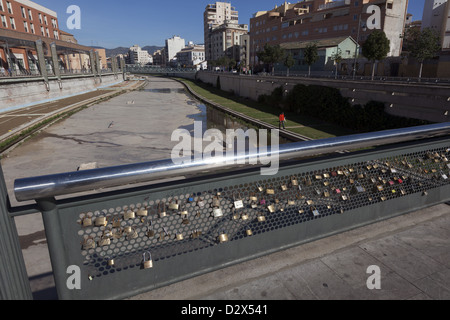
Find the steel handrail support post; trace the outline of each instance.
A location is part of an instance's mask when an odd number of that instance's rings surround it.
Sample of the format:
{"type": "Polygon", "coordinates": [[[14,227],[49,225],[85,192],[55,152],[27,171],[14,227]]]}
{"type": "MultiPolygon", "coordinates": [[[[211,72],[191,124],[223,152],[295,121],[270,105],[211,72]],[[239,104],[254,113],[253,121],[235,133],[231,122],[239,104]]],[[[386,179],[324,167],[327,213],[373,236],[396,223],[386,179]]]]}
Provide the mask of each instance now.
{"type": "Polygon", "coordinates": [[[0,163],[0,300],[32,300],[33,298],[29,280],[17,230],[14,219],[9,213],[9,204],[6,186],[2,169],[0,163]]]}
{"type": "Polygon", "coordinates": [[[67,261],[64,246],[63,232],[60,226],[60,221],[57,204],[55,198],[46,198],[44,199],[36,200],[38,207],[42,214],[45,233],[47,241],[50,259],[57,292],[58,298],[62,300],[66,300],[70,299],[66,283],[63,279],[67,279],[68,275],[66,271],[68,267],[63,265],[64,261],[67,261]]]}

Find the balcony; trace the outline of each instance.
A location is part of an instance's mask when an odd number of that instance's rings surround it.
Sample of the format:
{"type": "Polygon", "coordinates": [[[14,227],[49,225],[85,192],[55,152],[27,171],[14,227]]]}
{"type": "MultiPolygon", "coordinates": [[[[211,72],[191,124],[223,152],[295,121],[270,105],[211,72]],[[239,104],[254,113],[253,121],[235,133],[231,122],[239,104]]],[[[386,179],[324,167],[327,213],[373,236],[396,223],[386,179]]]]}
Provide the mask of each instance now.
{"type": "Polygon", "coordinates": [[[319,6],[318,11],[325,10],[329,9],[343,6],[350,5],[351,0],[339,0],[341,1],[336,1],[327,3],[319,6]]]}

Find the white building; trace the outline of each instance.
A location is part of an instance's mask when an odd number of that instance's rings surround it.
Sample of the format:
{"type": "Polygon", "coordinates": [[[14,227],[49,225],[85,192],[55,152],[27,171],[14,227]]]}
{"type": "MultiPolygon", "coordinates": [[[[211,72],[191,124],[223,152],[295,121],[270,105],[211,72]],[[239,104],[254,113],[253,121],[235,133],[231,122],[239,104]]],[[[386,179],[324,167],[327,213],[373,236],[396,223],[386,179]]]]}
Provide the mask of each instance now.
{"type": "Polygon", "coordinates": [[[429,28],[433,29],[440,35],[441,39],[441,45],[443,50],[450,50],[450,1],[444,0],[426,0],[425,3],[422,20],[422,29],[429,28]]]}
{"type": "Polygon", "coordinates": [[[128,54],[128,64],[134,64],[145,65],[150,64],[154,61],[153,60],[152,56],[146,51],[141,49],[138,45],[135,45],[129,49],[128,54]]]}
{"type": "Polygon", "coordinates": [[[205,49],[204,45],[195,45],[190,42],[190,45],[177,53],[177,63],[182,67],[195,67],[198,69],[203,68],[202,64],[205,60],[205,49]]]}
{"type": "Polygon", "coordinates": [[[166,60],[169,64],[171,62],[170,61],[175,59],[178,52],[180,52],[186,46],[185,44],[185,40],[178,36],[174,36],[171,38],[166,40],[165,52],[166,54],[166,60]]]}
{"type": "Polygon", "coordinates": [[[206,60],[212,60],[212,54],[211,33],[213,29],[223,24],[227,21],[238,23],[238,11],[236,11],[235,7],[231,6],[231,3],[221,2],[217,2],[214,4],[208,4],[205,9],[204,14],[204,36],[205,48],[206,60]]]}
{"type": "Polygon", "coordinates": [[[217,60],[224,56],[228,56],[236,61],[240,61],[241,51],[241,36],[247,34],[248,34],[248,25],[235,23],[235,22],[228,21],[212,29],[210,35],[210,55],[209,60],[217,60]]]}

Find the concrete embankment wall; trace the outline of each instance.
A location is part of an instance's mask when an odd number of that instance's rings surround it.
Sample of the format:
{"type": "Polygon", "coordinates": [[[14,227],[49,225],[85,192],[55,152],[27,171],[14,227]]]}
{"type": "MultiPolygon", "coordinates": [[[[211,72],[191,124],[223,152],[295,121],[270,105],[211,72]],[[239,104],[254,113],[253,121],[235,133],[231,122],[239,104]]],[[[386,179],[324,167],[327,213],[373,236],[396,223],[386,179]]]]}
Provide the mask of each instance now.
{"type": "Polygon", "coordinates": [[[101,80],[98,76],[86,75],[82,75],[66,77],[62,78],[60,83],[56,78],[50,79],[48,87],[42,78],[38,79],[29,78],[25,79],[18,79],[14,78],[8,79],[3,79],[0,83],[0,112],[26,107],[33,104],[59,99],[74,95],[92,91],[107,86],[122,82],[123,78],[121,74],[106,74],[101,76],[101,80]]]}
{"type": "Polygon", "coordinates": [[[450,121],[450,86],[437,84],[419,83],[412,84],[396,82],[363,81],[286,77],[266,76],[251,76],[228,73],[198,72],[197,79],[216,86],[218,77],[220,77],[220,85],[222,90],[235,93],[237,95],[255,100],[262,94],[271,94],[275,88],[282,86],[286,93],[297,84],[326,86],[339,89],[342,95],[348,98],[351,103],[363,105],[372,100],[383,102],[387,113],[394,115],[436,122],[445,122],[450,121]]]}

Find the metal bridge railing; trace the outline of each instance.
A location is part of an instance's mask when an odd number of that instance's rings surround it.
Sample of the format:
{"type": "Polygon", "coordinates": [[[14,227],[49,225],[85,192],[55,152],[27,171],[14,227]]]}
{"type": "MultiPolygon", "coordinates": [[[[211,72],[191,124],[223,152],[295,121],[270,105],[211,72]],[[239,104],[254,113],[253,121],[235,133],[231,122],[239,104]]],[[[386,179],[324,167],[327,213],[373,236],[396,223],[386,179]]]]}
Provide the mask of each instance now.
{"type": "MultiPolygon", "coordinates": [[[[195,161],[185,165],[175,165],[168,160],[15,180],[14,192],[18,200],[36,199],[36,207],[11,208],[2,201],[2,219],[10,221],[16,216],[30,210],[39,210],[42,214],[59,299],[120,299],[249,259],[302,243],[414,210],[450,200],[450,123],[439,124],[290,144],[278,148],[281,164],[278,173],[272,176],[261,176],[258,165],[238,167],[215,162],[210,159],[195,161]],[[68,267],[79,267],[80,290],[67,287],[68,267]],[[185,177],[179,180],[136,186],[132,184],[176,175],[185,177]],[[85,195],[75,193],[96,189],[96,193],[85,195]],[[336,152],[349,149],[360,149],[355,152],[336,152]],[[120,186],[119,190],[104,190],[114,186],[120,186]]],[[[234,154],[230,160],[247,159],[272,154],[272,149],[266,153],[234,154]]]]}

